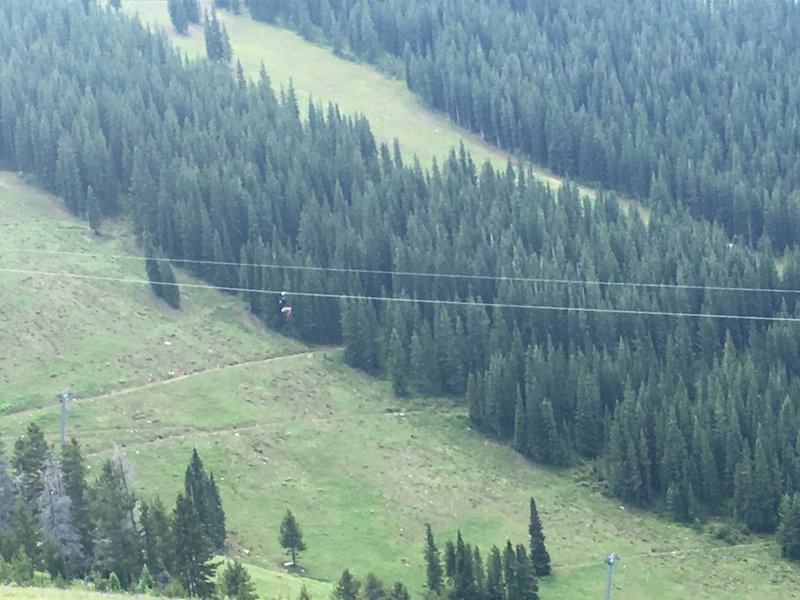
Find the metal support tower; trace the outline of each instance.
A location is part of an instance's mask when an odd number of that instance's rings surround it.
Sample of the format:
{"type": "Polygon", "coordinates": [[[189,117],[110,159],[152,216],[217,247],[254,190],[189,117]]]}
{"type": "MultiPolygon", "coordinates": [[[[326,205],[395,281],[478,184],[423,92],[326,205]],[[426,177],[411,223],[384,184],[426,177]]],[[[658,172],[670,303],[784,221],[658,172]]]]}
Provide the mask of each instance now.
{"type": "Polygon", "coordinates": [[[613,552],[605,559],[605,563],[608,565],[607,584],[606,582],[605,600],[610,600],[611,596],[611,592],[612,576],[613,565],[615,561],[620,559],[620,556],[613,552]]]}
{"type": "Polygon", "coordinates": [[[55,396],[60,400],[61,408],[60,440],[62,452],[65,444],[66,423],[67,415],[67,406],[68,402],[72,397],[72,393],[70,388],[68,388],[55,396]]]}

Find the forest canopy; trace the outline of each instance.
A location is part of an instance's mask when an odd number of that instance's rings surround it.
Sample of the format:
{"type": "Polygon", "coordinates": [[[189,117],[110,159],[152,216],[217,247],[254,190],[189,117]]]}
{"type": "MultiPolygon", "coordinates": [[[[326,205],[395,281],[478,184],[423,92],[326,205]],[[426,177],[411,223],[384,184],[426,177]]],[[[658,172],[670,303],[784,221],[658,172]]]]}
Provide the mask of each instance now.
{"type": "Polygon", "coordinates": [[[612,2],[592,0],[247,0],[253,18],[286,22],[307,37],[322,40],[401,75],[427,105],[447,113],[458,124],[482,136],[487,141],[523,155],[561,175],[592,182],[661,205],[681,204],[694,215],[721,223],[728,233],[754,244],[765,233],[779,250],[800,240],[800,84],[793,74],[800,71],[800,3],[789,0],[628,0],[612,2]]]}

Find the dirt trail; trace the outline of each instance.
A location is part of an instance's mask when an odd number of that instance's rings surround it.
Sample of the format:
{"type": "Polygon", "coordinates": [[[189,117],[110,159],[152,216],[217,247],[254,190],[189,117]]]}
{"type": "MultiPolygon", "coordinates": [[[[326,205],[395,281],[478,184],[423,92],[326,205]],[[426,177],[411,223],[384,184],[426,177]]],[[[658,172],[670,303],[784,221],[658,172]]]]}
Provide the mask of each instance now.
{"type": "MultiPolygon", "coordinates": [[[[165,386],[191,378],[198,377],[220,371],[253,365],[270,363],[292,358],[302,358],[337,349],[334,345],[319,348],[260,359],[256,359],[216,366],[183,374],[169,378],[114,390],[91,396],[76,396],[73,401],[81,404],[129,394],[143,390],[165,386]]],[[[51,410],[52,406],[40,407],[42,406],[16,411],[12,411],[1,416],[4,418],[13,417],[20,417],[47,410],[51,410]]]]}

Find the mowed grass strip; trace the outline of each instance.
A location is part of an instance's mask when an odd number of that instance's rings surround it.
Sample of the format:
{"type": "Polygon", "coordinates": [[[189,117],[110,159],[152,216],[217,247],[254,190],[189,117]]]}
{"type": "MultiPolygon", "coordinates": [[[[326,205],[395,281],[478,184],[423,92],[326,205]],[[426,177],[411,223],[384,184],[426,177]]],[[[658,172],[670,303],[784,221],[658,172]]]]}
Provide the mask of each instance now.
{"type": "MultiPolygon", "coordinates": [[[[445,114],[427,109],[402,81],[387,76],[370,65],[350,61],[337,56],[329,49],[310,43],[291,31],[251,19],[248,14],[234,15],[228,11],[218,11],[218,17],[228,30],[234,55],[249,76],[257,77],[263,63],[276,91],[287,88],[291,79],[298,97],[301,111],[305,112],[309,97],[315,103],[335,103],[346,114],[360,113],[367,117],[375,137],[391,145],[396,137],[408,162],[415,154],[424,166],[430,166],[434,157],[441,164],[451,150],[463,144],[478,166],[488,161],[497,169],[505,169],[509,160],[516,165],[518,161],[513,155],[485,142],[479,137],[453,124],[445,114]]],[[[138,14],[141,20],[167,32],[174,44],[192,57],[204,57],[206,53],[202,27],[192,26],[186,36],[176,34],[170,22],[166,0],[124,0],[122,9],[131,14],[138,14]]],[[[556,189],[564,180],[542,167],[525,162],[539,179],[556,189]]],[[[634,206],[645,220],[650,212],[637,202],[624,199],[620,201],[624,207],[634,206]]],[[[579,186],[581,193],[594,198],[597,192],[593,187],[579,186]]]]}

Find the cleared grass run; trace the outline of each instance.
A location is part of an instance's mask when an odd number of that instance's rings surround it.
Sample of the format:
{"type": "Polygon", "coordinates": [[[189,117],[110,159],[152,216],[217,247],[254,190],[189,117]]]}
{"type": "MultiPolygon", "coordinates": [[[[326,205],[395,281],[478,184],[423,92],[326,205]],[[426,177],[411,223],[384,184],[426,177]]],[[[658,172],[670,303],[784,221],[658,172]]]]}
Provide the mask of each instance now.
{"type": "MultiPolygon", "coordinates": [[[[422,557],[424,524],[430,521],[441,546],[460,527],[466,540],[479,545],[485,555],[490,545],[526,541],[528,497],[536,495],[556,576],[540,583],[543,598],[583,599],[603,594],[605,575],[604,557],[613,550],[623,556],[614,573],[614,600],[652,598],[785,599],[799,597],[800,569],[781,560],[775,543],[755,539],[741,547],[727,547],[702,534],[608,500],[574,472],[558,472],[531,465],[509,449],[471,431],[463,408],[423,399],[397,400],[387,384],[344,367],[338,350],[310,348],[268,332],[246,315],[238,298],[207,290],[186,290],[181,311],[173,311],[152,296],[146,287],[0,271],[0,394],[0,437],[7,448],[32,420],[39,422],[52,442],[58,439],[58,407],[52,395],[71,384],[77,397],[69,414],[69,434],[80,438],[94,472],[117,442],[133,465],[135,484],[143,495],[171,501],[182,485],[184,468],[194,445],[217,478],[228,517],[231,549],[250,565],[262,597],[295,598],[304,582],[314,598],[325,598],[344,567],[362,577],[371,570],[388,581],[403,580],[419,598],[425,581],[422,557]],[[279,524],[286,507],[294,510],[309,548],[301,557],[305,579],[282,572],[284,555],[278,543],[279,524]]],[[[2,268],[143,278],[143,264],[113,258],[136,251],[125,223],[106,225],[103,237],[94,237],[86,225],[65,215],[56,200],[25,185],[16,175],[0,172],[0,260],[2,268]],[[23,253],[23,249],[91,253],[97,257],[23,253]]],[[[84,600],[78,591],[35,594],[31,597],[84,600]]]]}

